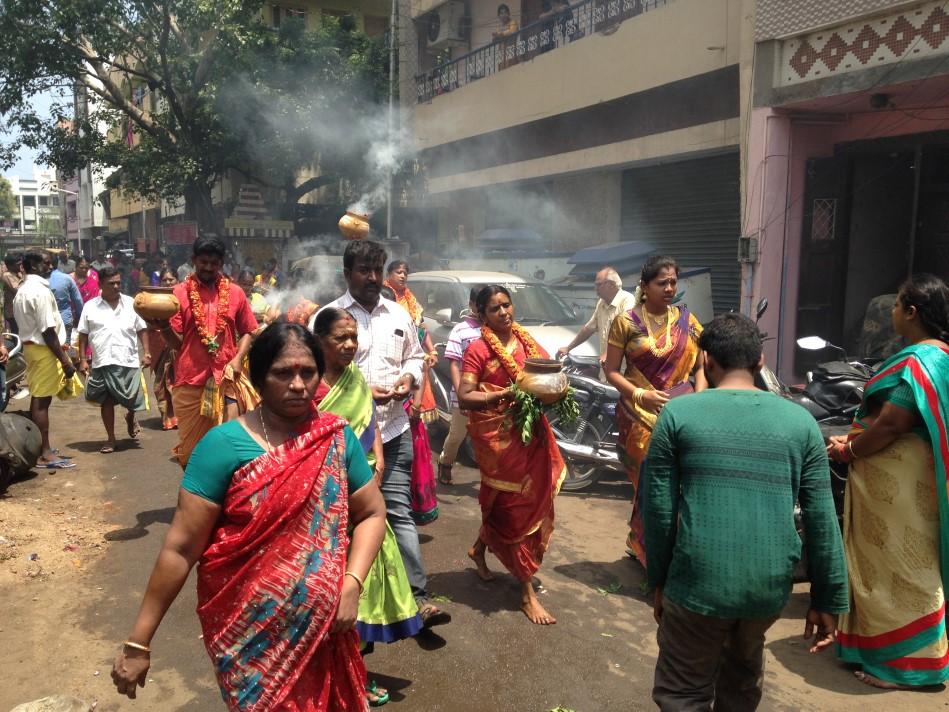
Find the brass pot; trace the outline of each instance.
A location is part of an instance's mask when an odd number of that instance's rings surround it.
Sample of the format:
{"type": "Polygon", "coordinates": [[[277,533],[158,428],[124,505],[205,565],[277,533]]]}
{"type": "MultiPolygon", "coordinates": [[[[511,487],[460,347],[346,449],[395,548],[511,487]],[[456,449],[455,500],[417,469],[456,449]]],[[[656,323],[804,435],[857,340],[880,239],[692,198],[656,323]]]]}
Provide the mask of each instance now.
{"type": "Polygon", "coordinates": [[[523,390],[538,398],[544,405],[552,405],[564,397],[569,387],[567,378],[559,361],[548,359],[527,359],[524,366],[516,380],[516,385],[523,390]]]}
{"type": "Polygon", "coordinates": [[[171,287],[143,287],[141,292],[134,298],[133,306],[135,310],[144,320],[168,320],[180,310],[180,304],[171,287]]]}
{"type": "Polygon", "coordinates": [[[351,211],[347,211],[345,215],[339,220],[338,226],[343,236],[349,240],[361,240],[366,239],[370,231],[369,216],[361,214],[351,211]]]}

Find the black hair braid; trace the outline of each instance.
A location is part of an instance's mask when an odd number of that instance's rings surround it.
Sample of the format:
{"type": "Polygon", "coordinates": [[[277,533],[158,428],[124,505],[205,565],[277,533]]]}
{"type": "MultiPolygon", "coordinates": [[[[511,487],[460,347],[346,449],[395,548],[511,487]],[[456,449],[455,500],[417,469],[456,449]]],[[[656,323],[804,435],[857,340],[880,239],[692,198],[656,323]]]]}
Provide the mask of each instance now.
{"type": "Polygon", "coordinates": [[[910,307],[915,308],[923,327],[928,334],[944,342],[949,343],[949,288],[943,280],[933,274],[921,273],[914,275],[901,286],[899,294],[900,304],[904,310],[910,307]]]}

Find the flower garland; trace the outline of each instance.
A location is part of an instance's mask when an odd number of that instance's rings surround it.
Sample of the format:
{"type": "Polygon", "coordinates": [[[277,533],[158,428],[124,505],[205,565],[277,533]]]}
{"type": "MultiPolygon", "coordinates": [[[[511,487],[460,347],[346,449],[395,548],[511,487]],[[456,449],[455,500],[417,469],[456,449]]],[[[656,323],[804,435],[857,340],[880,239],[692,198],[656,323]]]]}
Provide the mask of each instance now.
{"type": "Polygon", "coordinates": [[[218,302],[216,320],[213,330],[208,328],[206,311],[199,292],[199,282],[193,274],[188,277],[186,285],[192,313],[200,340],[213,357],[221,348],[219,337],[223,335],[226,324],[224,317],[229,312],[230,281],[222,275],[218,276],[217,280],[218,302]]]}
{"type": "MultiPolygon", "coordinates": [[[[521,371],[514,358],[501,343],[495,332],[486,326],[482,326],[481,331],[482,337],[499,361],[504,367],[513,382],[521,371]]],[[[530,334],[517,323],[513,323],[511,329],[513,334],[524,347],[527,358],[540,358],[540,347],[530,334]]]]}
{"type": "Polygon", "coordinates": [[[423,309],[419,304],[411,290],[406,286],[401,291],[389,280],[384,280],[384,286],[389,287],[397,297],[397,302],[407,310],[415,324],[419,325],[421,321],[423,309]]]}

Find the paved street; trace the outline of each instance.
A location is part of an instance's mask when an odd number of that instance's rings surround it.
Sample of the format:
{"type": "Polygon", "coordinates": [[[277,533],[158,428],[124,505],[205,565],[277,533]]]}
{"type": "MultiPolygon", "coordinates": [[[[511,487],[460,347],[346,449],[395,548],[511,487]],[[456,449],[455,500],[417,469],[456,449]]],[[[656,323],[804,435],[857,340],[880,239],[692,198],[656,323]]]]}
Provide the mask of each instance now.
{"type": "MultiPolygon", "coordinates": [[[[100,428],[95,410],[80,402],[53,406],[53,442],[76,453],[76,470],[43,473],[13,484],[0,507],[0,581],[0,672],[0,712],[18,703],[58,692],[98,701],[97,710],[223,710],[199,636],[193,580],[188,583],[156,637],[150,682],[133,703],[113,693],[108,673],[116,646],[128,631],[156,553],[172,515],[180,471],[167,457],[175,435],[159,431],[155,413],[148,414],[139,447],[123,442],[117,454],[98,455],[100,428]],[[40,550],[39,559],[30,562],[29,553],[40,550]]],[[[423,549],[431,575],[431,588],[454,614],[454,622],[433,636],[378,648],[367,661],[373,677],[393,692],[389,708],[422,712],[451,711],[545,712],[559,706],[578,712],[604,712],[652,709],[650,690],[656,650],[654,625],[638,567],[623,555],[624,524],[628,515],[628,486],[618,481],[603,482],[586,495],[561,495],[557,507],[558,527],[540,577],[543,602],[559,619],[552,628],[533,627],[517,609],[516,582],[505,573],[492,585],[479,582],[464,555],[479,523],[476,470],[456,469],[457,486],[441,490],[439,521],[423,529],[423,549]]],[[[811,657],[799,637],[807,598],[799,586],[784,616],[769,634],[765,710],[841,710],[946,709],[946,694],[880,692],[861,685],[830,655],[811,657]]]]}

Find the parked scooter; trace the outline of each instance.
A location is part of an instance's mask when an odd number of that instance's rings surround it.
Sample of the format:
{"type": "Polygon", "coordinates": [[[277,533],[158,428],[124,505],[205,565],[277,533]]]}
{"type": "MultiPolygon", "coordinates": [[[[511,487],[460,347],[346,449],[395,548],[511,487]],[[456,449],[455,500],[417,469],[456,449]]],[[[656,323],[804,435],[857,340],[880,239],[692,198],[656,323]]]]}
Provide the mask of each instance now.
{"type": "Polygon", "coordinates": [[[554,413],[548,413],[548,418],[567,468],[567,473],[561,488],[566,491],[578,491],[591,486],[607,471],[623,472],[617,447],[618,435],[615,414],[620,395],[615,387],[598,381],[599,363],[595,357],[587,358],[567,355],[564,359],[564,369],[580,410],[580,417],[568,427],[561,424],[554,413]]]}
{"type": "MultiPolygon", "coordinates": [[[[28,418],[14,414],[0,413],[0,493],[3,493],[14,476],[29,471],[36,463],[42,452],[42,440],[38,427],[28,418]]],[[[26,365],[22,352],[22,342],[16,334],[4,333],[3,338],[9,354],[7,362],[4,367],[0,367],[0,411],[5,410],[12,397],[18,394],[25,385],[26,365]]]]}

